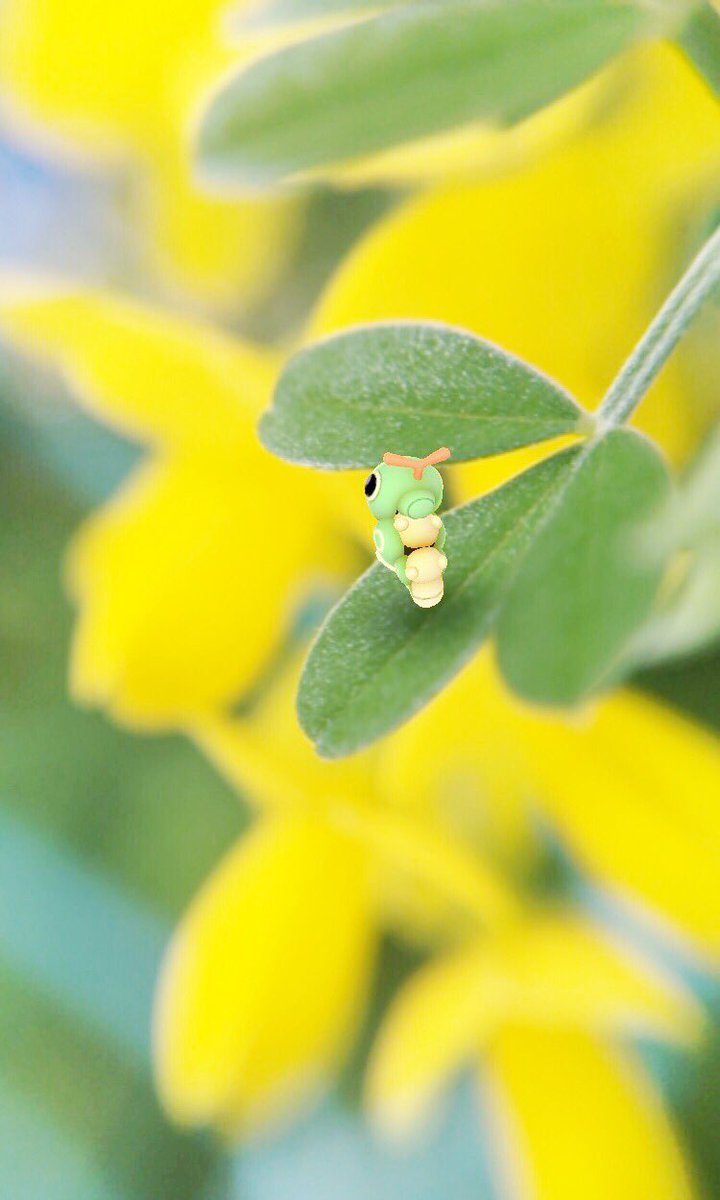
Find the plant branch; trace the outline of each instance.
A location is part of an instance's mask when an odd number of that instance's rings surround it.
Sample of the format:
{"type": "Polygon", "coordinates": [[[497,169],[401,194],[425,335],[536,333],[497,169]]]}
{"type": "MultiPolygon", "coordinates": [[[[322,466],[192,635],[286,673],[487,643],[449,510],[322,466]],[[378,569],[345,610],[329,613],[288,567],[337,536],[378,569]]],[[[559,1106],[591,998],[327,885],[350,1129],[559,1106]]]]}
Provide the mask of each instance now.
{"type": "Polygon", "coordinates": [[[621,425],[631,416],[700,308],[720,282],[720,227],[706,242],[649,327],[615,378],[601,404],[597,414],[600,423],[609,426],[621,425]]]}

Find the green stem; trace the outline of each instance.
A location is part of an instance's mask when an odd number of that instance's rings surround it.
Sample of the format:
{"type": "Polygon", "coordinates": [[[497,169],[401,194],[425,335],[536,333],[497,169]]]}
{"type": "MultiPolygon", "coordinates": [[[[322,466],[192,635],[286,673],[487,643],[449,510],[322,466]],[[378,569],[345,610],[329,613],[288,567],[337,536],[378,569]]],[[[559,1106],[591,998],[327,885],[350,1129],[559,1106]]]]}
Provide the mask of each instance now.
{"type": "Polygon", "coordinates": [[[708,4],[704,4],[702,8],[692,15],[677,40],[679,44],[715,93],[720,97],[720,15],[708,4]]]}
{"type": "Polygon", "coordinates": [[[692,320],[707,298],[720,283],[720,227],[706,242],[649,327],[615,378],[601,404],[597,414],[599,421],[603,424],[612,426],[622,424],[631,416],[692,320]]]}

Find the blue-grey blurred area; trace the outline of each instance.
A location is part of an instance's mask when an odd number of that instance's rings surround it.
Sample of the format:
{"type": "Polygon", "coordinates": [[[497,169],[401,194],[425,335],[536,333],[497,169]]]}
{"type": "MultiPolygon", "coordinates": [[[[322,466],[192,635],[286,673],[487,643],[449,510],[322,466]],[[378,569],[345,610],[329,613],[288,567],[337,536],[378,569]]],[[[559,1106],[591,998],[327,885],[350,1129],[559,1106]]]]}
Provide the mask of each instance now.
{"type": "Polygon", "coordinates": [[[49,156],[32,155],[16,144],[9,133],[4,133],[0,113],[0,265],[3,270],[35,270],[45,275],[61,274],[89,282],[101,282],[128,272],[134,259],[129,227],[122,219],[122,179],[97,173],[88,168],[60,166],[49,156]]]}
{"type": "Polygon", "coordinates": [[[233,1176],[236,1197],[246,1200],[295,1200],[305,1196],[320,1200],[371,1200],[454,1200],[496,1199],[484,1144],[482,1112],[469,1080],[465,1080],[449,1094],[443,1111],[431,1129],[405,1146],[380,1141],[357,1115],[352,1113],[335,1097],[295,1128],[280,1143],[252,1147],[235,1161],[233,1176]]]}

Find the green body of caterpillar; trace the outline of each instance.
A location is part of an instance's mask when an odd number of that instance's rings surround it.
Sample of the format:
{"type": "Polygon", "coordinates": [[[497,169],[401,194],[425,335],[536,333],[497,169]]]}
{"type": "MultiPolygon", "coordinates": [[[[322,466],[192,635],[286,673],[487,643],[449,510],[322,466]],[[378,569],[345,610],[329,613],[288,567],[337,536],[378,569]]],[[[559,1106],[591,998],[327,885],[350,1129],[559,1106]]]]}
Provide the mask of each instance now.
{"type": "Polygon", "coordinates": [[[377,559],[395,573],[410,591],[416,603],[423,607],[432,607],[442,596],[442,574],[448,561],[441,552],[445,542],[445,530],[439,517],[435,515],[442,502],[443,494],[442,476],[435,466],[430,464],[420,466],[424,460],[405,459],[408,465],[391,465],[383,460],[366,479],[364,488],[370,509],[377,522],[373,535],[377,559]],[[421,549],[425,550],[434,547],[434,554],[415,554],[421,549]]]}

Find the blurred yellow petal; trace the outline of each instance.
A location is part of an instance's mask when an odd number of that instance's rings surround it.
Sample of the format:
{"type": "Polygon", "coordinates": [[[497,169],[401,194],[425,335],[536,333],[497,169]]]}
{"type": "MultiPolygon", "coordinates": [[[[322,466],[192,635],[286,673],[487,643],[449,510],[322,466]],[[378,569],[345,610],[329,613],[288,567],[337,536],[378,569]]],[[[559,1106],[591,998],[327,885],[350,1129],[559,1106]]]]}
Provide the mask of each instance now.
{"type": "Polygon", "coordinates": [[[201,190],[191,173],[192,163],[190,147],[165,147],[155,157],[148,182],[138,199],[143,211],[140,218],[149,221],[146,256],[160,276],[215,305],[232,305],[234,312],[243,311],[267,293],[279,274],[300,232],[301,207],[296,200],[285,197],[270,197],[260,200],[243,200],[215,196],[201,190]]]}
{"type": "Polygon", "coordinates": [[[454,1074],[470,1061],[475,1051],[489,1036],[497,1022],[503,990],[492,953],[482,948],[462,951],[418,970],[398,993],[384,1019],[373,1049],[368,1069],[365,1097],[371,1115],[383,1132],[403,1138],[426,1119],[434,1104],[454,1074]]]}
{"type": "Polygon", "coordinates": [[[246,201],[207,194],[191,177],[190,128],[207,85],[242,55],[249,57],[272,39],[253,39],[233,52],[219,38],[226,5],[219,0],[160,0],[151,6],[132,0],[120,4],[98,5],[89,0],[8,0],[0,6],[0,90],[14,125],[32,141],[60,141],[63,155],[79,151],[93,160],[127,163],[134,171],[129,197],[134,219],[147,234],[139,240],[148,261],[176,292],[179,286],[212,305],[232,302],[236,311],[259,299],[274,280],[296,239],[300,206],[295,198],[246,201]]]}
{"type": "Polygon", "coordinates": [[[202,89],[229,65],[271,46],[278,36],[245,38],[232,52],[221,37],[226,0],[158,0],[150,5],[134,0],[115,5],[97,5],[91,0],[7,0],[0,9],[0,86],[8,102],[40,130],[46,129],[69,145],[103,158],[126,150],[153,152],[170,140],[179,143],[202,89]]]}
{"type": "Polygon", "coordinates": [[[451,1078],[506,1022],[607,1031],[637,1030],[678,1041],[696,1038],[702,1026],[701,1012],[689,993],[601,932],[574,916],[531,916],[482,943],[478,943],[423,968],[401,989],[385,1020],[371,1060],[367,1089],[368,1103],[380,1125],[389,1133],[404,1134],[428,1115],[433,1103],[451,1078]]]}
{"type": "Polygon", "coordinates": [[[498,852],[513,869],[521,869],[533,847],[532,816],[539,809],[569,845],[580,867],[681,934],[715,951],[720,947],[720,905],[717,882],[720,853],[720,742],[716,736],[664,705],[626,689],[616,692],[579,714],[553,714],[529,708],[508,693],[487,647],[431,704],[392,739],[382,778],[399,802],[411,806],[421,799],[475,845],[498,852]]]}
{"type": "Polygon", "coordinates": [[[654,810],[674,819],[701,840],[716,843],[720,855],[720,738],[670,707],[639,692],[626,689],[615,693],[597,708],[588,729],[598,762],[610,765],[614,775],[622,780],[625,789],[654,796],[654,810]],[[682,782],[692,778],[692,787],[682,787],[682,782]],[[648,752],[639,756],[639,746],[648,752]]]}
{"type": "Polygon", "coordinates": [[[365,861],[356,844],[321,823],[306,821],[267,823],[228,854],[193,903],[174,936],[163,967],[155,1013],[155,1062],[160,1095],[173,1118],[184,1123],[210,1123],[234,1133],[247,1132],[296,1108],[337,1067],[359,1017],[369,982],[373,947],[365,861]]]}
{"type": "Polygon", "coordinates": [[[305,491],[282,465],[251,442],[243,453],[198,447],[138,472],[113,500],[85,523],[70,553],[70,580],[80,611],[72,649],[71,682],[77,699],[108,708],[118,720],[158,728],[189,723],[241,696],[282,641],[292,609],[312,587],[324,587],[343,570],[343,546],[328,527],[310,484],[305,491]],[[270,514],[275,510],[282,534],[273,533],[270,514]]]}
{"type": "Polygon", "coordinates": [[[624,691],[609,697],[584,717],[566,725],[539,717],[526,716],[517,730],[526,754],[529,774],[536,782],[538,798],[579,858],[579,862],[632,899],[645,901],[678,928],[716,951],[720,948],[720,902],[717,884],[720,859],[720,743],[716,737],[658,702],[624,691]]]}
{"type": "Polygon", "coordinates": [[[255,439],[255,420],[268,400],[277,366],[276,356],[226,336],[202,322],[171,315],[111,293],[86,291],[70,293],[41,287],[23,293],[13,281],[0,281],[0,333],[28,353],[39,357],[62,372],[75,396],[94,414],[130,437],[176,444],[216,443],[224,447],[235,442],[239,457],[244,443],[255,439]]]}
{"type": "Polygon", "coordinates": [[[518,1200],[603,1200],[689,1200],[696,1192],[676,1136],[661,1103],[638,1064],[630,1057],[620,1057],[607,1047],[579,1031],[540,1029],[509,1025],[495,1037],[488,1053],[495,1125],[494,1144],[509,1195],[518,1200]]]}
{"type": "Polygon", "coordinates": [[[468,927],[503,925],[517,913],[517,901],[502,875],[481,856],[470,853],[460,841],[449,836],[438,824],[392,812],[380,806],[368,806],[356,803],[353,808],[337,815],[344,828],[354,833],[374,852],[381,871],[381,896],[387,901],[415,898],[414,909],[425,909],[426,932],[431,931],[434,921],[447,936],[449,926],[457,939],[468,927]]]}
{"type": "MultiPolygon", "coordinates": [[[[312,337],[358,322],[399,317],[436,319],[464,326],[502,345],[553,375],[586,403],[595,404],[647,323],[668,286],[667,237],[684,205],[696,204],[695,185],[718,159],[720,107],[698,75],[673,47],[648,46],[628,59],[628,96],[585,130],[532,165],[474,185],[443,190],[410,201],[385,219],[356,247],[330,285],[314,316],[312,337]]],[[[640,423],[655,434],[675,457],[682,457],[696,435],[672,363],[642,408],[640,423]]],[[[487,485],[484,465],[461,468],[459,476],[472,493],[487,485]]]]}
{"type": "Polygon", "coordinates": [[[493,857],[518,872],[530,867],[537,843],[528,814],[528,766],[518,752],[512,701],[504,695],[487,652],[483,652],[424,708],[406,724],[381,743],[379,785],[384,795],[398,806],[441,823],[479,853],[493,857]]]}
{"type": "Polygon", "coordinates": [[[470,853],[462,842],[425,813],[411,814],[392,810],[392,802],[384,792],[385,805],[378,802],[382,772],[374,749],[332,763],[319,759],[309,739],[300,730],[295,705],[300,663],[292,662],[269,686],[249,715],[233,718],[212,714],[193,725],[194,738],[236,788],[251,801],[282,811],[323,813],[367,850],[374,864],[375,888],[387,921],[428,938],[432,931],[454,929],[456,938],[463,928],[506,921],[516,910],[516,902],[500,873],[481,855],[470,853]]]}
{"type": "Polygon", "coordinates": [[[593,1028],[606,1031],[634,1030],[683,1042],[698,1036],[702,1023],[699,1007],[685,989],[641,958],[632,949],[579,917],[549,914],[509,932],[498,952],[500,969],[506,981],[505,1015],[510,1019],[593,1028]]]}
{"type": "Polygon", "coordinates": [[[151,6],[139,0],[127,0],[121,4],[98,4],[91,0],[8,0],[0,10],[0,75],[10,96],[34,121],[96,153],[106,153],[119,146],[147,146],[167,124],[164,96],[168,68],[220,11],[219,0],[159,0],[151,6]]]}
{"type": "Polygon", "coordinates": [[[263,45],[280,39],[278,33],[246,42],[235,51],[216,39],[227,10],[218,4],[213,17],[213,38],[206,44],[197,39],[173,71],[167,101],[169,122],[146,161],[147,184],[136,190],[134,214],[139,226],[147,222],[146,256],[160,276],[216,307],[231,304],[234,315],[243,312],[269,292],[293,250],[300,234],[303,205],[289,194],[254,199],[235,194],[221,194],[205,186],[195,173],[194,128],[206,93],[231,65],[236,68],[241,57],[251,58],[263,45]]]}
{"type": "Polygon", "coordinates": [[[125,433],[160,444],[165,451],[160,462],[139,472],[112,502],[88,520],[72,551],[70,580],[81,610],[73,648],[72,683],[77,698],[109,707],[119,719],[158,727],[185,722],[212,708],[230,703],[247,688],[282,638],[293,607],[310,587],[324,587],[352,573],[355,555],[314,473],[291,469],[262,449],[254,427],[275,375],[275,357],[214,331],[201,323],[168,316],[108,294],[21,294],[6,283],[0,298],[0,330],[19,347],[57,367],[88,410],[125,433]]]}
{"type": "Polygon", "coordinates": [[[320,759],[297,721],[296,696],[300,673],[307,650],[303,646],[302,653],[284,659],[280,671],[266,686],[259,701],[247,716],[232,717],[218,713],[208,715],[193,727],[193,737],[238,791],[261,805],[285,809],[327,811],[329,805],[341,806],[349,800],[359,800],[373,790],[376,753],[372,750],[343,759],[328,761],[320,759]]]}
{"type": "MultiPolygon", "coordinates": [[[[69,292],[64,284],[12,276],[0,273],[0,336],[61,372],[73,394],[88,411],[126,436],[184,450],[216,447],[218,454],[235,452],[238,473],[246,471],[251,460],[267,479],[267,488],[254,496],[248,483],[247,497],[269,496],[275,484],[281,488],[277,501],[293,492],[297,498],[284,510],[283,519],[297,507],[300,516],[309,496],[315,496],[324,513],[323,523],[347,538],[348,527],[371,544],[372,521],[362,497],[362,473],[315,472],[282,464],[262,448],[257,437],[256,420],[268,403],[281,361],[280,354],[227,335],[202,320],[181,317],[110,292],[88,290],[69,292]]],[[[316,539],[322,559],[322,537],[316,539]]],[[[363,561],[354,554],[356,570],[363,561]]]]}

